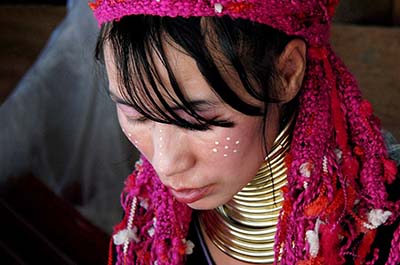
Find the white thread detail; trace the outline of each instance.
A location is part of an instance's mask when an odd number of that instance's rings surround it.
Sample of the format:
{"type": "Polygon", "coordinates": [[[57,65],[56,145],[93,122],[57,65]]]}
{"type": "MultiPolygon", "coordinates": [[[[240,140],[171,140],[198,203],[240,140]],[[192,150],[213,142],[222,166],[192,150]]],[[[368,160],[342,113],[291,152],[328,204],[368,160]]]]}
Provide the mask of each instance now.
{"type": "Polygon", "coordinates": [[[300,167],[300,172],[303,177],[309,178],[311,174],[312,164],[310,162],[307,162],[303,163],[300,167]]]}
{"type": "MultiPolygon", "coordinates": [[[[300,172],[302,176],[306,178],[310,178],[312,166],[313,165],[309,162],[304,162],[300,167],[300,172]]],[[[304,189],[307,189],[308,187],[308,182],[306,181],[304,181],[303,184],[304,189]]]]}
{"type": "Polygon", "coordinates": [[[387,220],[392,214],[392,212],[388,211],[384,211],[381,209],[372,209],[368,214],[368,221],[369,223],[364,222],[364,227],[371,230],[375,229],[387,221],[387,220]]]}
{"type": "Polygon", "coordinates": [[[328,161],[326,156],[324,156],[323,159],[323,172],[327,174],[328,172],[328,161]]]}
{"type": "Polygon", "coordinates": [[[193,253],[193,249],[195,246],[193,242],[189,240],[186,241],[185,238],[183,241],[186,245],[185,254],[188,255],[192,254],[193,253]]]}
{"type": "Polygon", "coordinates": [[[120,245],[124,244],[124,250],[126,242],[128,242],[133,239],[136,243],[137,242],[139,241],[137,235],[136,236],[137,230],[136,226],[132,229],[124,229],[118,232],[117,234],[113,235],[113,241],[115,245],[120,245]]]}
{"type": "Polygon", "coordinates": [[[218,14],[222,13],[223,9],[223,5],[220,3],[215,3],[214,8],[216,13],[220,13],[218,14]]]}
{"type": "Polygon", "coordinates": [[[342,161],[342,156],[343,152],[339,149],[335,149],[335,153],[338,161],[340,164],[342,161]]]}
{"type": "Polygon", "coordinates": [[[137,203],[137,199],[138,198],[134,197],[132,203],[128,219],[127,229],[126,230],[135,232],[132,234],[134,235],[128,234],[132,236],[133,237],[126,237],[124,243],[123,250],[124,256],[126,256],[130,239],[132,239],[136,242],[138,242],[138,239],[136,235],[137,229],[135,226],[133,230],[132,229],[132,225],[135,214],[137,203]]]}
{"type": "Polygon", "coordinates": [[[311,257],[315,257],[314,258],[318,255],[320,245],[319,244],[319,228],[321,223],[322,223],[319,218],[318,218],[316,222],[314,230],[308,230],[306,233],[306,239],[309,245],[309,250],[311,257]]]}
{"type": "Polygon", "coordinates": [[[154,236],[155,232],[155,228],[153,227],[151,227],[148,231],[149,236],[152,237],[154,236]]]}
{"type": "Polygon", "coordinates": [[[140,200],[140,206],[145,209],[147,210],[149,205],[149,201],[147,198],[145,199],[140,200]]]}

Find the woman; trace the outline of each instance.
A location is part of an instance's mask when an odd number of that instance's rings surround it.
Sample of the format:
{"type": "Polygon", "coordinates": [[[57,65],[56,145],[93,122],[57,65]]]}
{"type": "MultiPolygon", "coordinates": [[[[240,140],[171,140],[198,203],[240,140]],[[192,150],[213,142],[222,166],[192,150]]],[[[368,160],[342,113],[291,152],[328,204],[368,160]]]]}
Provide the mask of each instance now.
{"type": "Polygon", "coordinates": [[[301,1],[251,0],[247,1],[175,0],[103,0],[90,4],[101,28],[96,55],[105,62],[111,98],[115,101],[122,130],[143,155],[132,175],[128,177],[121,199],[126,214],[122,222],[117,226],[110,247],[110,263],[127,264],[348,264],[378,263],[398,264],[400,260],[399,200],[389,196],[387,186],[396,180],[396,164],[388,158],[377,119],[373,116],[370,104],[362,99],[355,80],[331,49],[329,43],[329,30],[336,1],[320,0],[301,1]],[[392,238],[380,240],[389,233],[392,238]]]}

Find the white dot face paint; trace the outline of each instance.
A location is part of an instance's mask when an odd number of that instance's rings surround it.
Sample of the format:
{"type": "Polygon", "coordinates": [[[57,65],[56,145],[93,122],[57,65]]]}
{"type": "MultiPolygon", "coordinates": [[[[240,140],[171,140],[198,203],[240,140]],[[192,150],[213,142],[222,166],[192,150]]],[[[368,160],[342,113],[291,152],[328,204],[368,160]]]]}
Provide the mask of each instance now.
{"type": "Polygon", "coordinates": [[[212,153],[217,153],[222,150],[224,150],[223,154],[223,157],[228,157],[229,155],[230,154],[226,152],[238,153],[239,151],[237,148],[240,143],[240,140],[232,141],[231,142],[232,138],[231,137],[227,137],[223,140],[225,141],[214,141],[215,145],[212,149],[212,153]],[[231,144],[234,144],[236,148],[232,148],[231,144]],[[231,150],[233,151],[230,151],[231,150]]]}
{"type": "Polygon", "coordinates": [[[122,128],[122,131],[130,141],[132,143],[137,147],[137,146],[139,143],[139,141],[135,139],[132,138],[133,135],[131,134],[133,133],[127,132],[128,131],[124,128],[122,128]]]}
{"type": "MultiPolygon", "coordinates": [[[[159,156],[161,157],[163,156],[162,149],[164,145],[163,144],[163,136],[159,136],[159,144],[158,142],[159,156]]],[[[163,130],[161,129],[159,129],[159,133],[162,134],[163,132],[163,130]]]]}

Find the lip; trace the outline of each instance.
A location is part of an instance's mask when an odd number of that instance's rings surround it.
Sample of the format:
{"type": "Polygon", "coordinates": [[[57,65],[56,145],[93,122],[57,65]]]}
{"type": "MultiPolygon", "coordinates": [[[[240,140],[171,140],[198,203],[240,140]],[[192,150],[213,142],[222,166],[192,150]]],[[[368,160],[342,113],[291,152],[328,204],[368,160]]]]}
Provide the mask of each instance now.
{"type": "Polygon", "coordinates": [[[172,194],[176,199],[177,200],[182,203],[189,204],[195,202],[199,200],[207,195],[210,189],[210,185],[205,187],[196,189],[182,189],[176,190],[172,188],[170,188],[170,190],[172,194]]]}

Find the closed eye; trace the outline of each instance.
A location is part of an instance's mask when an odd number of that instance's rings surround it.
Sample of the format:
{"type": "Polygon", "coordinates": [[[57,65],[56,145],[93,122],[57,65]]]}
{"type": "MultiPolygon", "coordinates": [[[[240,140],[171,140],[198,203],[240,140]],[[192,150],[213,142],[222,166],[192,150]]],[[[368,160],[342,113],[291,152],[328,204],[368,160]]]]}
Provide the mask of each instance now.
{"type": "Polygon", "coordinates": [[[229,120],[222,119],[217,115],[216,110],[218,107],[218,102],[211,100],[195,100],[187,102],[191,106],[188,108],[196,111],[201,118],[199,119],[186,112],[184,106],[175,106],[170,109],[174,111],[179,118],[178,120],[164,120],[161,118],[147,117],[140,113],[133,105],[117,96],[110,91],[110,96],[124,115],[127,121],[131,124],[139,125],[151,120],[157,122],[168,124],[175,125],[186,130],[199,131],[205,131],[212,130],[214,126],[218,126],[228,128],[234,127],[235,123],[229,120]]]}
{"type": "Polygon", "coordinates": [[[132,118],[134,117],[125,116],[127,121],[128,121],[129,124],[134,124],[132,125],[138,124],[142,124],[148,121],[149,121],[146,117],[142,116],[140,117],[136,117],[132,118]]]}

